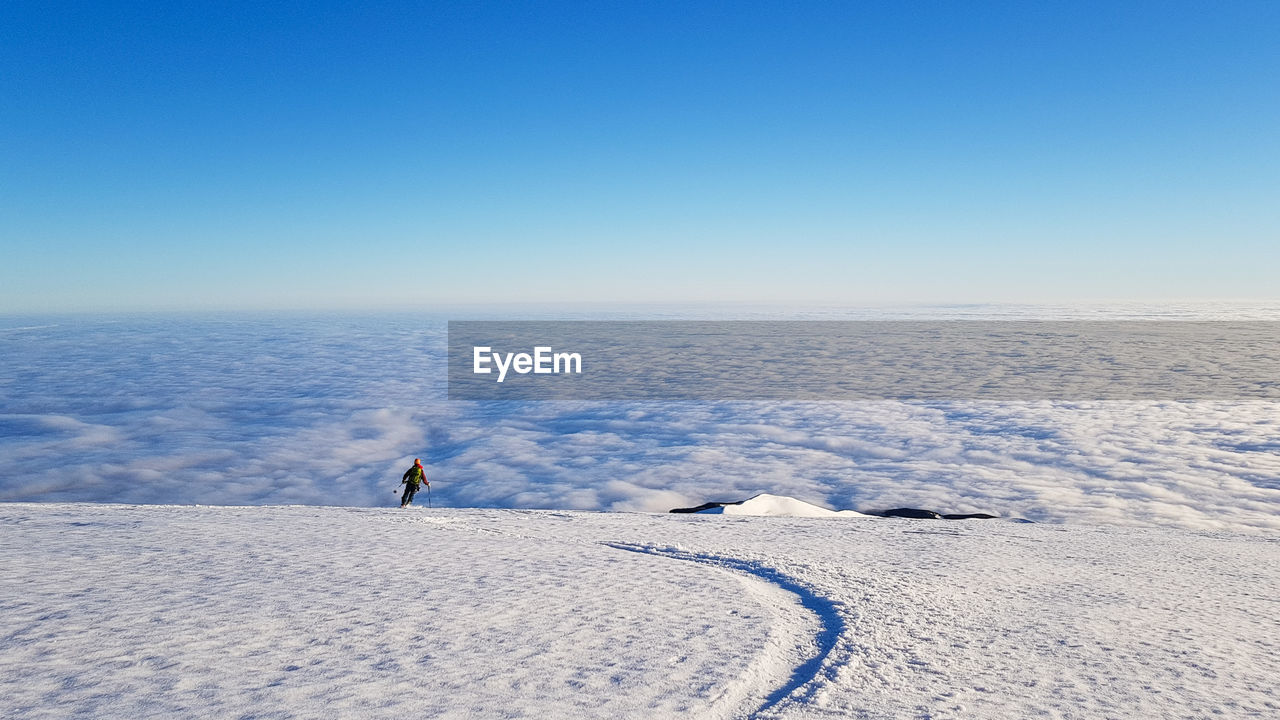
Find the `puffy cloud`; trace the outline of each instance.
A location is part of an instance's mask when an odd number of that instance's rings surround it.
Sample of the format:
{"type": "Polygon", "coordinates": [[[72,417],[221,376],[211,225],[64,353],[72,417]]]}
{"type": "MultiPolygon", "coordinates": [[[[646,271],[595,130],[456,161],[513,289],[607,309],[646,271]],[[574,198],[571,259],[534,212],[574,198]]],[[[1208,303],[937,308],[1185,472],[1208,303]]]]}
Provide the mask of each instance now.
{"type": "Polygon", "coordinates": [[[1209,529],[1280,529],[1280,409],[1275,402],[967,402],[467,403],[445,399],[443,322],[409,316],[373,318],[156,318],[115,322],[85,321],[0,335],[11,373],[0,382],[0,500],[240,504],[286,503],[388,505],[412,457],[425,458],[436,505],[659,511],[709,500],[733,500],[766,491],[832,507],[864,510],[916,505],[944,512],[987,512],[1053,522],[1171,525],[1209,529]]]}

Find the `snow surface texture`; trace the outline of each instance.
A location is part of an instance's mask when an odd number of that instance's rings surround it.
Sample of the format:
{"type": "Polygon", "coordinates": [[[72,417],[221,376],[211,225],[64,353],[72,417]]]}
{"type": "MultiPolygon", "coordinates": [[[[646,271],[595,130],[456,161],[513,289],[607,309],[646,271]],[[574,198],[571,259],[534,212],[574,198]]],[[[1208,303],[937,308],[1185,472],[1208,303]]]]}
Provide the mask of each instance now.
{"type": "MultiPolygon", "coordinates": [[[[443,318],[419,315],[337,316],[160,316],[127,318],[0,318],[0,501],[244,504],[326,504],[384,506],[395,502],[390,492],[414,457],[425,458],[437,506],[661,511],[769,491],[822,506],[870,512],[907,505],[949,513],[987,513],[1052,522],[1280,531],[1280,404],[1271,402],[781,403],[474,403],[446,401],[443,318]]],[[[1080,316],[1049,307],[1038,317],[1280,319],[1280,308],[1139,308],[1080,316]]],[[[1017,319],[1028,311],[987,307],[934,310],[927,318],[1017,319]]],[[[797,315],[803,319],[913,318],[909,315],[839,313],[797,315]]]]}
{"type": "Polygon", "coordinates": [[[490,510],[0,504],[0,718],[341,717],[384,718],[1133,718],[1276,717],[1280,712],[1280,631],[1274,605],[1280,586],[1280,543],[1234,532],[854,518],[831,519],[490,510]]]}

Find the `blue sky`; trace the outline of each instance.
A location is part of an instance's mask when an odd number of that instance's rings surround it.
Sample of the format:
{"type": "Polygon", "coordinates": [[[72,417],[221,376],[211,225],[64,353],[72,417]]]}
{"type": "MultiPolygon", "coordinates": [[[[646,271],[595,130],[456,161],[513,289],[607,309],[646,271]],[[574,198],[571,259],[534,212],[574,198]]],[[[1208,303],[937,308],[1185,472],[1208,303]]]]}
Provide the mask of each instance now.
{"type": "Polygon", "coordinates": [[[172,3],[10,3],[0,8],[0,312],[191,308],[331,308],[489,302],[653,302],[900,303],[1277,298],[1280,235],[1280,4],[1274,2],[1030,3],[218,3],[179,9],[172,3]]]}

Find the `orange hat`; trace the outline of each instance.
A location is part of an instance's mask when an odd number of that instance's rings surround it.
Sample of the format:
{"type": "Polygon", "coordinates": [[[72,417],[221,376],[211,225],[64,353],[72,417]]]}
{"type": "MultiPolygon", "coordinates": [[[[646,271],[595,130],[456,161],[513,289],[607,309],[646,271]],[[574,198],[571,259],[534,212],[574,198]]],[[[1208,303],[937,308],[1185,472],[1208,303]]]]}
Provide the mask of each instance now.
{"type": "Polygon", "coordinates": [[[416,465],[420,466],[421,464],[421,462],[419,458],[415,458],[414,463],[416,465]]]}

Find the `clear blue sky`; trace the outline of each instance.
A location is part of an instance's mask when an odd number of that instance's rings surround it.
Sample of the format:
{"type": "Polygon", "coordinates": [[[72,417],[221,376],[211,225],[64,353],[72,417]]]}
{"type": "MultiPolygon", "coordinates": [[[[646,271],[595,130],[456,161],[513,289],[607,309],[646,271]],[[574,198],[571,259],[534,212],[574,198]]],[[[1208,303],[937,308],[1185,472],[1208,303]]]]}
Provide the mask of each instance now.
{"type": "Polygon", "coordinates": [[[1029,302],[1123,299],[1278,298],[1280,253],[1280,2],[845,2],[319,3],[15,2],[0,7],[0,312],[136,308],[337,307],[478,302],[739,301],[800,303],[1029,302]]]}

